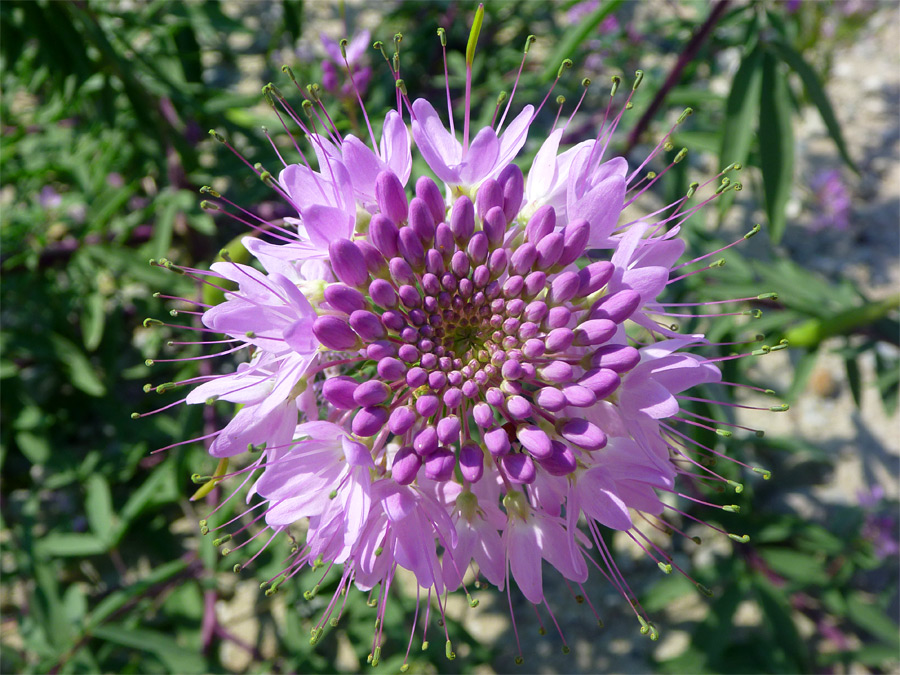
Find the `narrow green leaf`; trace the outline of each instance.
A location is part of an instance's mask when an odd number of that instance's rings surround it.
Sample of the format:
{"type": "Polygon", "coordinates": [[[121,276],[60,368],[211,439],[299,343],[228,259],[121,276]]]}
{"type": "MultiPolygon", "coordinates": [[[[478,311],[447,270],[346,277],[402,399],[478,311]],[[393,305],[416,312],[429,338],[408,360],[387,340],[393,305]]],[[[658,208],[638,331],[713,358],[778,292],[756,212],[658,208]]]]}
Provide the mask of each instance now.
{"type": "Polygon", "coordinates": [[[786,399],[792,403],[797,401],[805,389],[808,383],[819,355],[818,348],[805,352],[795,367],[789,391],[787,392],[786,399]]]}
{"type": "Polygon", "coordinates": [[[93,534],[51,532],[34,543],[36,555],[46,557],[79,557],[102,554],[107,551],[107,547],[103,540],[93,534]]]}
{"type": "Polygon", "coordinates": [[[621,4],[623,0],[604,0],[592,13],[576,24],[568,31],[552,56],[547,62],[547,66],[542,76],[543,80],[548,81],[552,80],[557,73],[560,65],[564,59],[572,57],[579,46],[597,27],[601,22],[621,4]]]}
{"type": "Polygon", "coordinates": [[[823,585],[829,581],[825,569],[825,561],[814,555],[787,548],[775,547],[758,548],[758,552],[773,571],[783,577],[804,586],[812,584],[823,585]]]}
{"type": "Polygon", "coordinates": [[[861,408],[861,376],[858,362],[855,357],[846,357],[844,361],[845,365],[848,382],[853,398],[857,408],[861,408]]]}
{"type": "Polygon", "coordinates": [[[119,624],[106,624],[93,629],[92,633],[94,637],[126,647],[152,653],[166,665],[170,672],[185,673],[202,673],[208,670],[205,660],[198,651],[188,649],[177,644],[174,639],[159,632],[141,628],[128,628],[119,624]]]}
{"type": "Polygon", "coordinates": [[[187,568],[188,562],[182,559],[178,559],[164,564],[158,567],[145,578],[125,588],[113,592],[98,603],[93,609],[89,618],[90,623],[95,626],[101,623],[114,613],[123,607],[128,602],[146,592],[155,585],[162,583],[182,572],[187,568]]]}
{"type": "MultiPolygon", "coordinates": [[[[758,115],[760,90],[762,79],[762,52],[758,46],[745,55],[733,79],[725,108],[725,117],[719,149],[719,165],[725,167],[735,162],[746,164],[754,133],[754,123],[758,115]]],[[[720,215],[726,213],[734,198],[734,191],[729,191],[720,198],[719,208],[720,215]]]]}
{"type": "Polygon", "coordinates": [[[174,462],[167,461],[154,469],[148,479],[138,488],[131,495],[119,514],[123,523],[130,523],[146,511],[158,505],[176,501],[180,495],[178,488],[174,462]]]}
{"type": "Polygon", "coordinates": [[[67,339],[57,334],[52,334],[50,338],[57,356],[62,363],[69,376],[70,382],[81,391],[91,396],[100,397],[106,393],[105,386],[93,366],[80,348],[67,339]]]}
{"type": "Polygon", "coordinates": [[[89,352],[95,351],[99,345],[102,339],[105,323],[106,316],[105,297],[98,290],[88,295],[85,301],[81,324],[82,338],[85,346],[89,352]]]}
{"type": "Polygon", "coordinates": [[[93,473],[86,482],[85,510],[89,525],[94,533],[107,544],[111,544],[114,536],[113,527],[113,513],[112,500],[109,485],[104,475],[93,473]]]}
{"type": "Polygon", "coordinates": [[[791,102],[786,79],[773,55],[766,53],[763,58],[760,110],[759,144],[764,191],[766,198],[766,208],[770,224],[770,235],[774,244],[781,240],[786,225],[786,207],[792,186],[794,169],[794,156],[791,102]]]}
{"type": "Polygon", "coordinates": [[[835,114],[829,98],[819,78],[814,70],[805,60],[801,54],[781,40],[771,42],[770,45],[781,59],[801,78],[807,95],[817,108],[829,134],[847,165],[858,173],[858,169],[850,156],[842,133],[841,126],[835,114]]]}
{"type": "Polygon", "coordinates": [[[879,607],[859,592],[854,592],[847,597],[848,616],[853,623],[867,632],[891,645],[895,645],[895,649],[900,646],[900,626],[893,620],[879,607]]]}
{"type": "Polygon", "coordinates": [[[793,669],[804,672],[809,670],[810,661],[808,648],[799,633],[791,615],[791,609],[784,596],[779,592],[766,580],[761,575],[755,579],[754,587],[760,608],[766,619],[765,623],[770,628],[775,645],[779,646],[793,662],[793,669]]]}

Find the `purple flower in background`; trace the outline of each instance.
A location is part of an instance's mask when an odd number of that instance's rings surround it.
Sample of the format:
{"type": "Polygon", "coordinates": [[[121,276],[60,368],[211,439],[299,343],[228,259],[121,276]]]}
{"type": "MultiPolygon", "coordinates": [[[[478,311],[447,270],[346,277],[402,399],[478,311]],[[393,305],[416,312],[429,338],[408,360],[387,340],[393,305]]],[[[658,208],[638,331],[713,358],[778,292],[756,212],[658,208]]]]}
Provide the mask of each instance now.
{"type": "Polygon", "coordinates": [[[367,29],[363,29],[354,36],[345,47],[346,61],[342,52],[341,44],[323,33],[319,36],[327,58],[322,61],[322,84],[325,89],[344,98],[351,97],[355,99],[354,86],[362,97],[365,93],[372,76],[372,70],[367,64],[366,52],[370,47],[370,33],[367,29]],[[349,64],[352,81],[340,82],[347,77],[346,71],[349,64]]]}
{"type": "Polygon", "coordinates": [[[832,228],[839,230],[846,230],[849,226],[852,201],[849,190],[838,169],[830,169],[819,172],[811,179],[810,186],[814,192],[815,200],[815,207],[817,214],[813,221],[812,226],[817,229],[832,228]]]}
{"type": "Polygon", "coordinates": [[[859,491],[857,495],[859,503],[866,513],[861,532],[862,537],[873,544],[875,555],[880,559],[900,554],[900,543],[898,535],[898,522],[894,509],[890,512],[886,509],[884,488],[876,484],[870,491],[859,491]]]}
{"type": "Polygon", "coordinates": [[[38,201],[41,207],[48,210],[54,209],[60,206],[62,202],[62,197],[51,185],[45,185],[41,190],[38,196],[38,201]]]}
{"type": "MultiPolygon", "coordinates": [[[[233,475],[251,481],[252,509],[272,533],[304,534],[279,575],[266,582],[267,594],[304,568],[325,566],[337,575],[337,589],[312,632],[313,644],[340,618],[351,585],[370,593],[378,612],[370,662],[379,663],[384,613],[398,568],[413,573],[426,606],[420,629],[425,643],[432,601],[443,617],[443,595],[461,587],[474,608],[469,588],[484,581],[544,607],[543,562],[563,576],[597,615],[582,585],[594,567],[632,604],[643,634],[658,635],[611,555],[606,529],[627,533],[666,574],[681,570],[647,532],[653,528],[686,536],[667,519],[683,514],[663,494],[688,499],[679,483],[686,475],[741,490],[709,467],[708,456],[720,453],[691,439],[694,427],[715,430],[718,423],[684,409],[685,401],[700,400],[684,393],[696,385],[721,382],[720,361],[782,349],[782,344],[717,358],[703,334],[682,335],[672,325],[697,305],[661,301],[667,285],[721,265],[705,261],[716,252],[682,262],[681,224],[738,183],[722,179],[732,166],[652,214],[632,207],[685,153],[678,153],[654,173],[644,167],[662,158],[678,120],[640,166],[609,155],[609,141],[642,79],[640,71],[622,102],[618,77],[596,136],[560,152],[565,124],[546,135],[526,172],[515,162],[543,105],[521,105],[511,96],[489,126],[471,129],[471,67],[484,9],[479,8],[466,57],[466,90],[460,135],[448,88],[446,117],[427,99],[412,100],[395,70],[397,107],[384,117],[380,143],[364,108],[368,140],[343,135],[311,105],[315,126],[298,116],[275,88],[268,88],[280,115],[295,122],[316,156],[315,169],[304,156],[275,175],[256,165],[259,176],[297,212],[277,222],[261,221],[208,187],[204,207],[227,212],[268,239],[246,238],[243,244],[262,269],[225,261],[204,272],[159,262],[226,291],[222,304],[202,307],[204,330],[226,335],[226,354],[245,352],[247,359],[231,372],[160,386],[193,385],[187,404],[225,400],[243,405],[226,426],[205,438],[213,455],[224,459],[249,448],[260,453],[233,475]],[[438,182],[425,174],[413,179],[410,139],[438,182]]],[[[447,658],[454,656],[445,623],[447,658]]]]}

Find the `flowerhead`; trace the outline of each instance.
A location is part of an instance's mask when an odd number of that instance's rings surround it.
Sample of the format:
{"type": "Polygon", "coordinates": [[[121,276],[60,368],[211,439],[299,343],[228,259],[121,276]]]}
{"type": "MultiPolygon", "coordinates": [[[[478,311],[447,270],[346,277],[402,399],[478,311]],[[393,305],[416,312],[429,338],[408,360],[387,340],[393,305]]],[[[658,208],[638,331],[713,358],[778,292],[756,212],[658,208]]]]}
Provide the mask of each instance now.
{"type": "Polygon", "coordinates": [[[338,133],[318,100],[304,102],[302,117],[275,87],[265,89],[276,113],[295,124],[312,150],[274,175],[257,165],[256,171],[296,212],[282,222],[260,223],[210,188],[207,207],[231,212],[266,235],[243,240],[259,266],[217,262],[209,272],[183,270],[214,285],[234,282],[224,302],[203,312],[205,329],[225,334],[248,358],[238,369],[200,383],[186,399],[189,404],[221,399],[244,405],[211,442],[210,453],[223,459],[252,448],[261,451],[245,471],[269,528],[278,533],[302,524],[307,534],[271,588],[310,565],[340,568],[337,592],[313,630],[314,643],[342,613],[339,595],[354,585],[379,599],[371,660],[377,664],[384,608],[398,569],[411,571],[428,603],[461,587],[470,599],[471,576],[544,605],[543,561],[581,589],[592,566],[611,581],[634,607],[643,632],[657,635],[611,557],[602,527],[628,533],[667,574],[677,565],[644,532],[649,527],[668,528],[662,515],[673,509],[660,496],[680,492],[679,483],[692,467],[712,482],[736,486],[694,459],[694,452],[716,452],[692,441],[690,431],[714,423],[684,411],[685,390],[722,379],[703,334],[682,335],[671,327],[673,313],[660,299],[669,283],[718,266],[697,260],[682,262],[681,225],[706,204],[739,185],[721,174],[646,218],[629,208],[685,153],[679,152],[660,173],[646,173],[645,165],[668,150],[668,133],[640,167],[609,153],[611,137],[630,100],[613,105],[621,83],[614,77],[610,106],[595,136],[562,150],[565,121],[533,143],[539,150],[529,167],[516,164],[544,103],[522,105],[510,96],[487,127],[473,128],[470,109],[471,66],[482,12],[478,11],[467,56],[466,98],[461,112],[424,99],[412,100],[395,69],[397,107],[378,120],[366,115],[368,139],[338,133]],[[410,174],[415,151],[435,176],[410,174]],[[701,270],[679,271],[697,262],[701,270]]]}

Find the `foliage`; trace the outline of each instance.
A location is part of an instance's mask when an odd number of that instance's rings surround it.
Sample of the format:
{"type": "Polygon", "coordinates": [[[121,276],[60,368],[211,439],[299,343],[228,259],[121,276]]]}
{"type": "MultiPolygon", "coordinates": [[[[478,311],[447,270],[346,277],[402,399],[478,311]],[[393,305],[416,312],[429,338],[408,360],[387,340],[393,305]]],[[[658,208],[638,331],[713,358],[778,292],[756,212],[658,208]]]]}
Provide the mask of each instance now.
{"type": "MultiPolygon", "coordinates": [[[[274,163],[262,123],[280,149],[290,145],[257,92],[269,79],[288,89],[279,66],[287,60],[301,83],[320,77],[319,63],[292,50],[317,43],[319,27],[301,1],[265,5],[215,2],[79,3],[8,1],[0,3],[0,48],[2,80],[2,286],[0,378],[2,382],[3,640],[0,670],[12,672],[220,672],[237,667],[257,671],[331,672],[365,663],[373,613],[358,595],[350,598],[347,619],[314,649],[306,636],[322,602],[302,599],[323,573],[313,569],[284,584],[277,595],[254,594],[250,612],[260,631],[237,636],[216,620],[216,606],[237,602],[245,587],[271,577],[291,543],[280,539],[239,575],[231,569],[258,549],[223,557],[197,527],[212,507],[190,500],[192,473],[212,473],[213,463],[198,441],[151,453],[178,440],[199,438],[217,411],[180,407],[133,422],[130,413],[177,401],[177,394],[144,394],[148,359],[156,360],[154,381],[185,379],[203,371],[196,361],[166,361],[184,353],[170,327],[146,327],[142,320],[175,308],[172,323],[192,325],[195,318],[151,294],[191,297],[198,292],[186,279],[148,266],[147,259],[167,257],[202,268],[241,230],[199,208],[197,189],[207,184],[274,218],[282,207],[240,161],[204,135],[210,126],[225,134],[250,162],[274,163]],[[246,652],[237,662],[223,646],[246,652]],[[352,648],[337,661],[343,641],[352,648]]],[[[855,167],[824,85],[829,64],[818,32],[830,8],[815,2],[790,13],[784,3],[736,2],[727,6],[687,63],[665,61],[710,19],[707,3],[684,3],[676,13],[640,14],[635,3],[599,2],[573,22],[570,3],[489,2],[481,39],[489,58],[476,59],[474,99],[491,102],[510,85],[528,34],[538,34],[541,56],[531,55],[515,96],[540,101],[564,57],[582,63],[592,53],[605,59],[572,125],[573,134],[588,134],[607,104],[605,77],[645,68],[647,76],[635,99],[635,111],[662,105],[654,120],[626,116],[617,147],[626,154],[660,134],[662,111],[685,104],[699,107],[691,122],[672,139],[697,151],[697,164],[680,163],[656,187],[667,195],[683,194],[703,155],[722,167],[737,161],[761,180],[770,240],[776,244],[791,226],[785,210],[792,183],[796,112],[813,106],[847,166],[855,167]],[[714,77],[731,83],[724,97],[707,88],[714,77]],[[737,54],[737,68],[727,69],[726,54],[737,54]]],[[[828,516],[811,520],[787,505],[784,495],[808,489],[830,470],[837,458],[799,437],[751,438],[727,448],[776,471],[773,480],[747,479],[742,494],[731,496],[745,512],[722,523],[724,529],[750,534],[752,543],[693,571],[715,594],[702,620],[684,626],[693,637],[683,654],[656,664],[660,672],[819,671],[840,665],[887,669],[897,664],[896,555],[880,558],[863,530],[868,514],[862,506],[828,506],[828,516]],[[751,603],[764,618],[756,626],[730,629],[740,604],[751,603]],[[819,629],[811,642],[801,628],[811,622],[819,629]]],[[[856,400],[861,398],[860,359],[874,353],[880,375],[875,385],[889,412],[897,407],[897,297],[872,302],[847,279],[823,280],[779,252],[774,261],[731,249],[719,284],[686,284],[685,296],[710,300],[778,293],[753,303],[766,314],[751,325],[774,345],[787,338],[798,350],[788,401],[801,397],[818,356],[837,347],[856,400]]],[[[401,55],[407,87],[420,95],[443,96],[439,40],[417,26],[446,26],[452,91],[457,96],[471,3],[398,3],[371,31],[382,40],[406,29],[401,55]]],[[[496,648],[465,636],[471,652],[453,664],[428,651],[413,661],[413,670],[469,670],[492,659],[496,648]]],[[[386,616],[384,653],[398,656],[406,650],[409,599],[400,595],[386,616]]],[[[647,608],[658,612],[695,587],[673,573],[645,591],[647,608]]],[[[375,50],[368,108],[376,116],[393,102],[393,82],[375,50]]],[[[728,228],[712,220],[692,224],[695,255],[721,247],[728,228]]],[[[741,340],[748,326],[722,322],[710,334],[723,342],[741,340]]],[[[567,111],[581,94],[578,77],[565,75],[555,91],[568,97],[567,111]]],[[[851,39],[869,17],[842,20],[832,41],[851,39]]],[[[745,358],[728,365],[732,382],[749,379],[745,358]]],[[[218,514],[223,522],[240,514],[237,498],[218,514]]],[[[540,122],[549,127],[557,111],[550,100],[540,122]]],[[[347,7],[346,25],[365,20],[347,7]]],[[[207,503],[227,495],[228,486],[215,489],[207,503]]],[[[711,391],[710,397],[730,401],[731,391],[711,391]]],[[[725,451],[721,435],[702,440],[725,451]]],[[[480,111],[486,124],[495,110],[491,103],[480,111]]],[[[401,658],[389,657],[382,667],[397,669],[401,658]]]]}

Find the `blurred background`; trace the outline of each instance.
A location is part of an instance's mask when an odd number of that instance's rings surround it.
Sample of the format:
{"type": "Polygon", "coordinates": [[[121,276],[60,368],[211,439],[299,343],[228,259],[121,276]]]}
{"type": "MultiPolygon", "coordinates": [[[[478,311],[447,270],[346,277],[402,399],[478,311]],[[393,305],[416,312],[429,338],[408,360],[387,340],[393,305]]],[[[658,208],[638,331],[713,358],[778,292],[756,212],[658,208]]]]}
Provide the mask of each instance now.
{"type": "MultiPolygon", "coordinates": [[[[383,2],[375,11],[355,2],[128,2],[0,2],[2,217],[0,500],[2,508],[0,672],[354,672],[366,666],[375,614],[361,593],[351,594],[346,619],[311,648],[308,632],[331,592],[304,599],[315,578],[303,574],[269,597],[258,586],[277,572],[291,542],[279,541],[238,574],[197,526],[228,489],[193,502],[192,473],[210,474],[216,464],[196,442],[153,455],[152,450],[201,435],[226,409],[181,406],[135,421],[129,416],[178,400],[178,393],[144,393],[143,384],[185,379],[202,371],[197,361],[165,362],[198,351],[167,343],[187,339],[177,328],[144,326],[146,316],[179,326],[196,321],[163,295],[197,297],[191,281],[147,264],[164,256],[188,266],[205,267],[242,228],[199,207],[201,185],[210,185],[266,219],[289,213],[243,164],[206,133],[218,129],[253,163],[278,166],[261,126],[288,152],[290,141],[259,92],[270,80],[297,103],[301,97],[280,67],[288,63],[302,85],[315,81],[341,131],[358,133],[362,121],[341,65],[329,60],[326,42],[344,37],[383,41],[392,55],[394,34],[402,32],[401,65],[411,97],[444,98],[437,25],[447,28],[451,88],[461,91],[464,48],[474,4],[463,2],[383,2]]],[[[719,465],[744,491],[710,498],[743,507],[740,516],[696,507],[688,512],[751,539],[744,545],[699,529],[703,546],[673,539],[675,560],[714,593],[707,599],[682,577],[665,574],[614,536],[620,565],[661,632],[658,642],[643,636],[621,599],[596,575],[587,584],[604,628],[556,582],[547,592],[573,653],[564,657],[555,634],[543,638],[523,597],[513,602],[525,649],[524,672],[897,672],[900,662],[898,631],[898,312],[900,228],[900,16],[896,2],[628,2],[489,2],[475,67],[475,114],[488,123],[499,91],[510,90],[527,34],[538,36],[517,91],[519,104],[541,100],[564,57],[576,62],[554,91],[567,97],[570,112],[586,75],[594,81],[566,137],[573,142],[593,135],[606,106],[609,77],[645,70],[645,79],[613,142],[613,150],[639,163],[687,104],[696,110],[672,140],[690,154],[656,185],[646,204],[669,202],[733,161],[744,164],[738,198],[703,211],[689,223],[689,253],[711,252],[762,222],[762,233],[724,255],[728,263],[707,282],[677,284],[675,301],[779,294],[753,305],[763,316],[707,325],[685,322],[724,342],[763,332],[770,346],[787,337],[792,349],[727,363],[725,379],[773,389],[792,411],[722,418],[768,431],[699,440],[772,474],[771,479],[719,465]]],[[[516,667],[506,596],[482,589],[479,609],[449,603],[450,628],[458,658],[447,662],[439,643],[411,657],[412,672],[507,672],[516,667]]],[[[353,65],[373,117],[393,104],[393,83],[381,53],[367,47],[353,65]]],[[[399,591],[386,616],[383,670],[397,671],[408,639],[414,595],[399,591]]],[[[557,111],[549,104],[519,159],[526,168],[557,111]]],[[[229,506],[219,512],[223,521],[239,513],[229,506]]]]}

